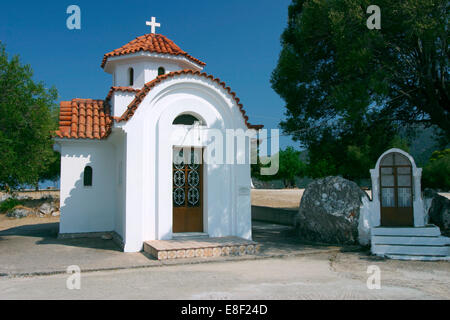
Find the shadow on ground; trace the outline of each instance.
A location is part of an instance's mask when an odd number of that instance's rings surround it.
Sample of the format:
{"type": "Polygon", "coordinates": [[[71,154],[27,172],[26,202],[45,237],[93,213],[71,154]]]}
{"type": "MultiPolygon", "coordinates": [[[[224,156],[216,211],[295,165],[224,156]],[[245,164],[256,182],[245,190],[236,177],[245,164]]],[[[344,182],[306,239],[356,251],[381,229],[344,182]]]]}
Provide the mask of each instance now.
{"type": "Polygon", "coordinates": [[[303,252],[308,253],[317,250],[321,251],[326,250],[353,251],[364,251],[364,249],[359,246],[341,246],[326,244],[315,243],[301,239],[295,232],[295,227],[255,221],[253,221],[253,240],[261,244],[262,244],[262,254],[270,255],[274,255],[278,254],[283,255],[295,255],[303,252]]]}
{"type": "Polygon", "coordinates": [[[121,251],[120,247],[112,241],[108,241],[97,238],[88,238],[66,239],[58,239],[59,223],[43,223],[41,224],[27,225],[11,228],[0,232],[0,236],[11,236],[26,237],[41,238],[34,243],[37,245],[59,245],[98,249],[106,250],[121,251]]]}

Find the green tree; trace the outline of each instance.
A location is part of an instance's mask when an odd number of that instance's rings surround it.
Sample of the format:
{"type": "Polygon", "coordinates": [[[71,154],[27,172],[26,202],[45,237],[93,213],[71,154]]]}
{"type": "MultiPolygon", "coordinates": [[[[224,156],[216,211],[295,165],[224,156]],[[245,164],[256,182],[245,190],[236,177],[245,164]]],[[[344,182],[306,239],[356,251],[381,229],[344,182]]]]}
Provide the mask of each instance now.
{"type": "Polygon", "coordinates": [[[339,135],[333,134],[332,128],[325,128],[322,135],[315,138],[312,136],[308,142],[308,176],[314,178],[318,178],[331,175],[340,175],[347,179],[359,182],[363,179],[369,178],[369,169],[373,168],[379,156],[386,150],[390,148],[395,147],[408,151],[408,147],[407,142],[395,134],[395,128],[387,121],[378,121],[376,122],[361,122],[355,123],[344,132],[339,135]]]}
{"type": "Polygon", "coordinates": [[[23,184],[37,185],[42,176],[49,172],[49,167],[55,164],[55,155],[52,149],[53,142],[50,135],[57,128],[55,101],[57,97],[57,92],[55,88],[46,88],[42,82],[36,82],[32,79],[33,73],[30,66],[21,64],[18,55],[9,59],[4,45],[0,41],[0,169],[0,188],[6,189],[15,188],[23,184]]]}
{"type": "Polygon", "coordinates": [[[306,166],[306,164],[300,160],[301,151],[296,151],[293,147],[289,146],[285,149],[279,151],[279,168],[276,174],[271,176],[267,175],[260,175],[260,168],[264,166],[268,167],[271,164],[263,165],[259,162],[255,165],[252,166],[252,176],[253,176],[263,181],[278,180],[282,180],[285,187],[288,188],[295,187],[295,178],[304,174],[306,166]]]}
{"type": "Polygon", "coordinates": [[[450,149],[445,149],[445,150],[433,152],[428,163],[424,168],[422,176],[422,184],[424,188],[431,188],[440,189],[446,191],[450,191],[450,149]]]}
{"type": "Polygon", "coordinates": [[[447,142],[450,136],[450,116],[448,52],[448,22],[449,2],[444,0],[381,0],[376,3],[381,9],[381,30],[369,30],[365,24],[369,15],[365,11],[372,2],[368,0],[294,0],[289,7],[288,25],[281,37],[282,49],[277,66],[272,75],[271,82],[273,88],[286,102],[286,119],[280,124],[282,129],[308,149],[313,164],[323,169],[324,163],[333,164],[329,170],[341,175],[360,176],[368,174],[366,170],[386,148],[393,144],[400,128],[418,124],[439,126],[447,142]]]}

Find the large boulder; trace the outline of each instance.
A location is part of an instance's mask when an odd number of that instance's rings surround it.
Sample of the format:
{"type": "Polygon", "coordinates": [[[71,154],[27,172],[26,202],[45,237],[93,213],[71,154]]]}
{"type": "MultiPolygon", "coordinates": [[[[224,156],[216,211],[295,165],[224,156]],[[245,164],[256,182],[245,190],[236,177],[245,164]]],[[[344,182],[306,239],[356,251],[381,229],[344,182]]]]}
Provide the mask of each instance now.
{"type": "Polygon", "coordinates": [[[361,207],[363,198],[368,198],[367,194],[359,188],[357,184],[341,177],[327,177],[325,178],[316,180],[309,184],[304,192],[300,205],[298,214],[296,220],[296,229],[299,236],[304,239],[317,242],[337,244],[358,244],[358,225],[361,207]]]}
{"type": "Polygon", "coordinates": [[[424,199],[429,203],[428,216],[429,222],[438,226],[444,234],[450,234],[450,200],[447,198],[438,194],[437,192],[431,189],[424,189],[424,199]]]}

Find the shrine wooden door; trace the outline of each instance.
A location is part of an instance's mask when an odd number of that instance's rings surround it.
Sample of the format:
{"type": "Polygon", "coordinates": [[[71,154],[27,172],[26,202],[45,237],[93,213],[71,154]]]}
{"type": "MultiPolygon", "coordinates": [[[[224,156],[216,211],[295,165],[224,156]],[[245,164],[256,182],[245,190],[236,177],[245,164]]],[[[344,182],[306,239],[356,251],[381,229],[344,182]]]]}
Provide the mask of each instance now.
{"type": "Polygon", "coordinates": [[[380,167],[380,188],[381,192],[380,196],[381,212],[381,226],[390,226],[394,227],[407,226],[414,226],[413,211],[413,205],[412,166],[408,158],[398,153],[389,153],[381,160],[380,167]]]}

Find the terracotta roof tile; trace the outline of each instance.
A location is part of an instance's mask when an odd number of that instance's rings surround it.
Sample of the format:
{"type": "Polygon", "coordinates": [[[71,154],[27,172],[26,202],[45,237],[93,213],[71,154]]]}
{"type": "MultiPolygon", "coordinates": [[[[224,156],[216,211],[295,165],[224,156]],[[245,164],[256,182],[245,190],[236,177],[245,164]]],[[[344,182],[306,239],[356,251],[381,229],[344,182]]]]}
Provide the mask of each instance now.
{"type": "Polygon", "coordinates": [[[141,51],[145,51],[155,53],[167,54],[179,56],[180,55],[185,57],[195,63],[201,66],[205,66],[205,63],[193,57],[184,51],[180,48],[171,40],[164,36],[160,34],[146,34],[135,39],[121,47],[110,52],[105,54],[101,65],[103,69],[109,57],[124,55],[134,53],[141,51]]]}
{"type": "Polygon", "coordinates": [[[230,87],[226,86],[226,84],[219,79],[205,73],[202,73],[188,69],[172,72],[159,76],[153,80],[145,84],[143,88],[137,93],[135,98],[130,104],[125,111],[121,117],[115,118],[116,122],[126,121],[130,119],[142,101],[151,89],[156,85],[166,79],[185,74],[193,74],[201,76],[210,79],[215,82],[219,84],[232,95],[241,112],[244,119],[245,123],[249,129],[261,129],[264,125],[253,125],[248,122],[248,118],[242,104],[240,103],[240,99],[237,97],[235,92],[231,91],[230,87]]]}
{"type": "Polygon", "coordinates": [[[84,139],[105,139],[110,134],[114,119],[118,122],[129,120],[134,114],[139,105],[151,89],[159,83],[165,80],[179,75],[188,74],[195,74],[210,79],[223,87],[234,99],[240,110],[244,119],[245,123],[249,129],[261,129],[264,125],[253,125],[248,122],[248,117],[239,99],[233,91],[223,82],[219,79],[205,73],[186,69],[161,75],[149,82],[141,89],[135,89],[131,87],[111,87],[111,88],[105,100],[81,99],[74,99],[60,102],[59,130],[56,131],[56,136],[61,138],[84,139]],[[136,92],[135,98],[129,105],[121,117],[113,118],[111,115],[109,102],[112,96],[115,91],[136,92]]]}
{"type": "Polygon", "coordinates": [[[56,131],[56,136],[61,138],[86,139],[105,139],[110,133],[113,121],[110,115],[110,108],[108,103],[102,100],[84,99],[73,99],[70,101],[62,101],[60,104],[60,113],[59,130],[56,131]]]}

